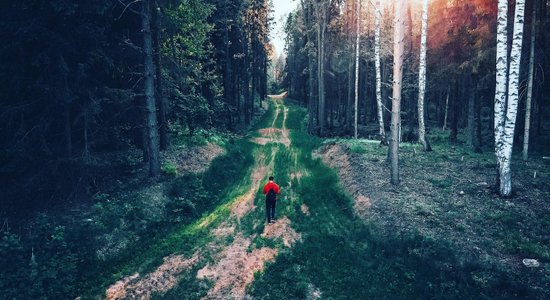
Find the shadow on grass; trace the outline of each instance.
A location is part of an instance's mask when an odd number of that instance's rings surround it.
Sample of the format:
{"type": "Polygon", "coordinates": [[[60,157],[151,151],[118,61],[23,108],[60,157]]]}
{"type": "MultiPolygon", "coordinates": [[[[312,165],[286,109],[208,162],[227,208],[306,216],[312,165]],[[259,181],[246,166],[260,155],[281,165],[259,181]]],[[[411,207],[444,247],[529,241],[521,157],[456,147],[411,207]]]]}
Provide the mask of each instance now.
{"type": "Polygon", "coordinates": [[[295,190],[301,199],[309,208],[310,214],[306,215],[299,211],[292,217],[293,227],[303,234],[303,241],[287,251],[281,252],[276,261],[268,266],[263,274],[258,276],[247,292],[255,299],[314,299],[320,294],[321,299],[522,299],[541,299],[544,291],[533,289],[519,278],[513,278],[495,265],[474,256],[458,256],[449,243],[421,235],[412,228],[407,234],[387,236],[373,224],[365,224],[356,219],[353,213],[351,200],[345,196],[338,184],[337,178],[333,171],[311,157],[311,153],[319,143],[319,139],[307,135],[299,119],[305,116],[304,110],[290,105],[289,128],[299,130],[293,133],[293,145],[298,146],[299,160],[310,173],[295,190]]]}

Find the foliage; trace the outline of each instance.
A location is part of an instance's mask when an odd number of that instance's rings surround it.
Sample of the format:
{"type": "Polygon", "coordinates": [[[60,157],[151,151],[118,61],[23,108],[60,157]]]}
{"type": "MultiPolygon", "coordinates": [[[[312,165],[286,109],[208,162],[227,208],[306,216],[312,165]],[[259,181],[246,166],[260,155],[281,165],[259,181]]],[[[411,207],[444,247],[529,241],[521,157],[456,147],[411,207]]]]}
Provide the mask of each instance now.
{"type": "Polygon", "coordinates": [[[31,246],[21,242],[20,236],[7,232],[3,233],[0,243],[0,272],[1,276],[0,285],[4,298],[40,299],[61,298],[75,294],[77,283],[77,255],[69,248],[64,227],[60,226],[52,227],[47,223],[51,220],[42,218],[37,222],[31,246]]]}

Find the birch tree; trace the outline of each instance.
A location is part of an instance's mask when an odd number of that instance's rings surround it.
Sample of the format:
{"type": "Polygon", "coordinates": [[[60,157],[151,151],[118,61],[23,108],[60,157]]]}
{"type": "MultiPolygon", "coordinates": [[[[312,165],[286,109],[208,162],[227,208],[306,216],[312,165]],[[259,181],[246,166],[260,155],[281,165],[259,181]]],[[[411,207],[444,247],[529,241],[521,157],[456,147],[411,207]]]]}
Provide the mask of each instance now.
{"type": "Polygon", "coordinates": [[[524,127],[523,150],[522,152],[523,160],[528,160],[528,153],[529,139],[530,129],[531,111],[532,95],[534,75],[534,63],[535,57],[534,50],[535,46],[536,28],[536,21],[537,1],[535,0],[533,3],[533,10],[532,14],[530,47],[529,66],[529,72],[526,103],[525,123],[524,127]]]}
{"type": "Polygon", "coordinates": [[[403,71],[404,50],[405,36],[405,12],[406,0],[397,0],[394,5],[394,39],[393,43],[394,47],[393,52],[394,57],[393,74],[392,112],[391,119],[391,135],[389,152],[390,150],[391,174],[391,183],[395,185],[399,185],[399,166],[398,161],[399,153],[399,134],[401,106],[401,95],[403,71]]]}
{"type": "Polygon", "coordinates": [[[431,147],[429,143],[426,138],[426,132],[424,118],[424,103],[426,83],[426,59],[427,37],[427,28],[428,6],[428,0],[423,0],[422,13],[422,22],[420,50],[419,77],[419,84],[418,107],[419,135],[419,143],[422,144],[424,151],[431,151],[431,147]]]}
{"type": "Polygon", "coordinates": [[[384,124],[383,110],[381,90],[381,73],[380,50],[380,40],[381,18],[381,8],[380,0],[377,0],[375,4],[375,62],[376,84],[376,91],[377,109],[379,128],[380,141],[384,144],[386,143],[386,138],[384,124]]]}
{"type": "Polygon", "coordinates": [[[496,76],[495,105],[495,151],[497,159],[499,189],[502,196],[510,196],[512,192],[511,169],[511,162],[513,145],[513,141],[519,98],[519,82],[524,16],[524,12],[525,0],[517,0],[514,15],[514,25],[512,39],[512,48],[510,54],[510,63],[508,69],[507,48],[507,11],[508,7],[507,0],[498,0],[498,7],[497,31],[496,76]]]}
{"type": "Polygon", "coordinates": [[[360,34],[360,13],[361,1],[359,0],[356,4],[356,35],[355,70],[355,91],[354,114],[354,138],[357,139],[358,135],[358,129],[357,131],[358,121],[358,99],[359,95],[358,91],[359,81],[359,56],[360,34]]]}

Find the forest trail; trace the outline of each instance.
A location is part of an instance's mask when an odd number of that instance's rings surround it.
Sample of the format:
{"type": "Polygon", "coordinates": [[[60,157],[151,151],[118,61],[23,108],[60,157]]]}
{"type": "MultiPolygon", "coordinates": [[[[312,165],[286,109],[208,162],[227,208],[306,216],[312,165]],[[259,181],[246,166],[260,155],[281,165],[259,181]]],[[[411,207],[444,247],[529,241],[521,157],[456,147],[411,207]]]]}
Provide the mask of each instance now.
{"type": "MultiPolygon", "coordinates": [[[[263,195],[261,189],[268,176],[277,173],[275,163],[281,153],[292,153],[289,131],[286,127],[288,109],[283,103],[284,95],[270,97],[272,104],[272,117],[269,128],[262,128],[253,133],[252,141],[258,145],[254,150],[255,162],[249,177],[243,185],[243,192],[237,195],[228,203],[222,205],[212,213],[204,217],[196,223],[188,226],[204,230],[205,241],[184,247],[192,249],[191,254],[174,253],[163,258],[163,263],[147,275],[136,272],[119,280],[105,290],[106,299],[147,299],[166,293],[184,281],[192,281],[207,282],[208,290],[196,298],[207,299],[242,299],[246,297],[246,289],[254,279],[256,273],[263,271],[266,263],[274,261],[281,249],[292,247],[295,242],[301,239],[301,234],[293,229],[291,220],[282,214],[282,206],[295,201],[296,195],[283,185],[280,204],[277,210],[279,218],[275,224],[265,224],[265,213],[263,195]]],[[[292,180],[299,180],[304,172],[296,171],[289,175],[292,180]]],[[[290,155],[293,167],[297,167],[297,155],[290,155]]],[[[307,206],[302,205],[302,211],[308,210],[307,206]]]]}

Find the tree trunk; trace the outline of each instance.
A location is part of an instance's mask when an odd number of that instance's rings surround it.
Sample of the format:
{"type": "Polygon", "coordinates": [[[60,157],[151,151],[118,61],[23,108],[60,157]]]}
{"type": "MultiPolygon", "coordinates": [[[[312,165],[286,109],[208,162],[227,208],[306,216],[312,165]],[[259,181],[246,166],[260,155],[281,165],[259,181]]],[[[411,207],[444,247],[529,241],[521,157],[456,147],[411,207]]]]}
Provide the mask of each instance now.
{"type": "Polygon", "coordinates": [[[318,95],[319,99],[318,112],[318,116],[319,132],[321,136],[324,136],[325,126],[325,97],[324,74],[324,41],[326,25],[326,5],[324,1],[316,2],[317,18],[317,46],[318,53],[317,62],[318,68],[317,72],[318,80],[318,95]]]}
{"type": "Polygon", "coordinates": [[[356,49],[355,56],[355,90],[354,113],[354,138],[357,139],[358,135],[358,129],[357,131],[358,121],[358,102],[359,92],[358,88],[359,84],[359,57],[360,35],[360,10],[361,2],[358,0],[356,11],[357,16],[356,21],[356,44],[355,51],[356,49]]]}
{"type": "Polygon", "coordinates": [[[467,132],[466,137],[468,146],[474,148],[474,135],[475,127],[474,129],[475,109],[475,105],[477,94],[477,74],[471,74],[472,79],[469,83],[468,111],[467,118],[467,132]]]}
{"type": "MultiPolygon", "coordinates": [[[[353,72],[354,60],[351,54],[352,47],[351,46],[353,43],[352,35],[349,33],[349,41],[348,41],[350,49],[350,53],[348,63],[348,82],[347,86],[348,90],[347,98],[345,123],[345,127],[347,132],[351,131],[352,123],[352,113],[353,81],[354,77],[353,72]]],[[[352,33],[353,27],[352,23],[353,15],[353,3],[348,10],[348,31],[352,33]]]]}
{"type": "Polygon", "coordinates": [[[383,104],[382,100],[381,79],[381,72],[380,49],[380,35],[381,19],[380,0],[376,0],[375,10],[375,58],[376,80],[376,93],[377,109],[379,128],[379,132],[380,140],[382,144],[387,144],[384,123],[383,104]]]}
{"type": "Polygon", "coordinates": [[[155,94],[154,75],[156,74],[155,65],[153,62],[153,41],[151,31],[151,21],[150,0],[142,3],[142,22],[144,42],[144,82],[145,90],[146,112],[147,136],[149,151],[149,175],[154,178],[160,174],[159,136],[158,135],[155,94]]]}
{"type": "Polygon", "coordinates": [[[419,76],[419,83],[418,106],[419,134],[419,140],[420,144],[422,144],[424,151],[431,151],[431,147],[429,143],[426,138],[426,133],[424,117],[425,116],[424,109],[424,104],[426,81],[426,59],[427,37],[427,28],[428,6],[428,0],[423,0],[422,18],[421,47],[420,51],[419,76]]]}
{"type": "Polygon", "coordinates": [[[302,0],[301,3],[302,9],[304,12],[304,17],[305,27],[307,31],[306,36],[307,40],[306,45],[308,64],[307,98],[308,108],[309,113],[308,116],[308,129],[309,133],[313,133],[314,125],[315,108],[314,101],[314,71],[315,65],[314,60],[312,56],[312,52],[310,48],[313,43],[313,35],[311,32],[312,24],[311,19],[312,15],[311,8],[311,2],[302,0]]]}
{"type": "Polygon", "coordinates": [[[495,90],[494,113],[494,124],[495,150],[497,166],[497,182],[500,186],[500,170],[503,156],[501,150],[502,137],[505,119],[504,119],[506,107],[506,94],[508,65],[507,48],[508,39],[507,26],[507,18],[508,4],[507,0],[498,0],[497,31],[496,62],[496,83],[495,90]]]}
{"type": "Polygon", "coordinates": [[[150,4],[154,6],[153,21],[154,26],[153,28],[154,56],[156,68],[155,85],[156,98],[158,109],[160,144],[160,150],[166,150],[168,145],[166,111],[166,100],[163,93],[162,78],[161,51],[161,21],[160,8],[156,1],[150,4]]]}
{"type": "Polygon", "coordinates": [[[461,78],[457,78],[455,81],[453,94],[451,106],[452,108],[452,114],[451,131],[450,136],[449,138],[450,142],[457,142],[459,114],[459,86],[461,86],[462,80],[461,78]]]}
{"type": "Polygon", "coordinates": [[[476,97],[475,102],[475,125],[476,129],[475,130],[474,146],[474,150],[477,154],[482,152],[482,131],[481,110],[481,105],[482,101],[481,97],[476,97]]]}
{"type": "Polygon", "coordinates": [[[537,2],[538,1],[534,0],[533,4],[533,8],[531,28],[530,52],[529,63],[529,72],[526,103],[525,123],[524,127],[523,150],[522,156],[525,161],[528,159],[528,153],[529,139],[530,129],[531,111],[532,95],[534,75],[534,70],[535,52],[534,54],[536,31],[536,22],[537,2]]]}
{"type": "Polygon", "coordinates": [[[442,130],[444,131],[446,130],[448,115],[449,98],[450,96],[450,85],[447,90],[445,105],[444,116],[443,125],[442,130]]]}
{"type": "Polygon", "coordinates": [[[519,83],[522,45],[524,17],[524,12],[525,0],[517,0],[515,10],[513,35],[512,40],[512,49],[510,55],[508,90],[508,97],[505,121],[501,145],[503,154],[500,175],[500,194],[503,196],[511,196],[512,191],[511,170],[511,164],[513,145],[515,126],[519,100],[519,83]]]}
{"type": "Polygon", "coordinates": [[[390,152],[391,170],[391,183],[395,185],[399,185],[399,134],[401,106],[401,96],[403,69],[405,34],[404,36],[405,26],[405,10],[406,0],[400,0],[395,2],[394,29],[394,54],[393,77],[392,109],[391,126],[390,152]]]}
{"type": "Polygon", "coordinates": [[[495,96],[495,150],[497,158],[497,165],[499,173],[499,188],[501,196],[510,197],[512,192],[511,163],[514,134],[519,98],[519,82],[523,28],[524,10],[525,0],[516,0],[514,22],[514,26],[512,38],[512,47],[510,55],[510,62],[508,71],[507,100],[506,99],[506,71],[507,61],[506,57],[507,51],[507,41],[505,28],[507,24],[507,0],[499,0],[499,4],[497,34],[497,82],[495,96]]]}

